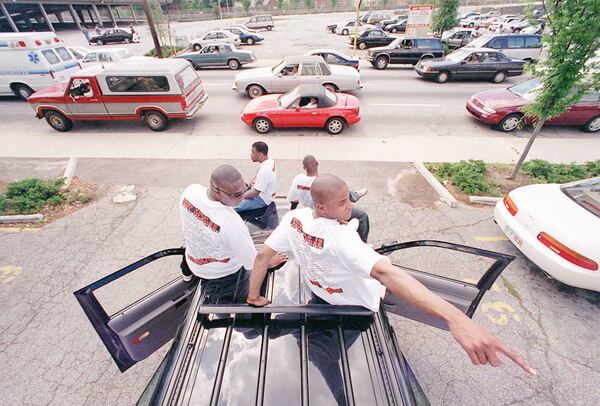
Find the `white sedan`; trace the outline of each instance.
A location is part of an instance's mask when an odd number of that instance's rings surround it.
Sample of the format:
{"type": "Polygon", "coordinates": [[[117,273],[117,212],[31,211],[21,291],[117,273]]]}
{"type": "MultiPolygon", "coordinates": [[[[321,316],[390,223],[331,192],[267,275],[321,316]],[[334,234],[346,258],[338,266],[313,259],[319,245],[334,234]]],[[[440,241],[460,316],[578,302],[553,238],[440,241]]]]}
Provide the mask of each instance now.
{"type": "Polygon", "coordinates": [[[512,191],[496,205],[494,212],[495,221],[510,240],[525,256],[551,277],[567,285],[596,291],[600,291],[600,177],[560,185],[556,184],[538,184],[521,187],[512,191]]]}
{"type": "Polygon", "coordinates": [[[195,51],[198,51],[205,45],[216,43],[230,43],[236,46],[240,45],[241,41],[240,42],[239,36],[237,36],[228,31],[220,30],[215,30],[213,31],[209,31],[201,36],[190,41],[189,46],[191,48],[195,51]]]}

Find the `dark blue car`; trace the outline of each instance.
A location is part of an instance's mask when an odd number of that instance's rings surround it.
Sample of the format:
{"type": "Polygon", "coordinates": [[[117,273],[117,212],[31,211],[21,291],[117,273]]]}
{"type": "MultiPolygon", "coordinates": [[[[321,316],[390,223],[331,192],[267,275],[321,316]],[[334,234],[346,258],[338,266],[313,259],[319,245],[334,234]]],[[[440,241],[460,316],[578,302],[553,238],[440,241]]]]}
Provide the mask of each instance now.
{"type": "Polygon", "coordinates": [[[242,29],[238,27],[228,27],[223,30],[228,31],[235,35],[238,35],[242,44],[253,45],[258,42],[262,41],[264,38],[257,34],[251,33],[242,29]]]}

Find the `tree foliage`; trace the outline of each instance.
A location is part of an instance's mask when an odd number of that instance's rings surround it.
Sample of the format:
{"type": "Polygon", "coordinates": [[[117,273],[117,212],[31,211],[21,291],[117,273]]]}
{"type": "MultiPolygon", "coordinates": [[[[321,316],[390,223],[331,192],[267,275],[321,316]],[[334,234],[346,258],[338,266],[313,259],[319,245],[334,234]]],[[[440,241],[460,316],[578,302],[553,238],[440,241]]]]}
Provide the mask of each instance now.
{"type": "Polygon", "coordinates": [[[312,9],[313,7],[314,0],[304,0],[304,3],[307,9],[312,9]]]}
{"type": "Polygon", "coordinates": [[[457,12],[459,3],[459,0],[438,0],[436,3],[436,9],[433,17],[432,24],[432,29],[440,34],[452,28],[456,25],[457,12]]]}
{"type": "Polygon", "coordinates": [[[278,10],[282,10],[285,6],[286,0],[277,0],[277,8],[278,10]]]}
{"type": "Polygon", "coordinates": [[[593,58],[600,45],[600,0],[555,0],[551,2],[545,1],[544,6],[548,19],[547,27],[551,34],[543,36],[543,47],[547,57],[536,66],[532,67],[533,74],[541,78],[541,83],[534,101],[521,109],[527,116],[533,118],[536,126],[510,178],[514,180],[534,141],[546,120],[560,115],[572,104],[578,102],[585,93],[600,88],[600,68],[598,59],[593,58]]]}
{"type": "Polygon", "coordinates": [[[243,8],[246,13],[248,13],[249,9],[251,5],[251,0],[241,0],[241,3],[243,8]]]}

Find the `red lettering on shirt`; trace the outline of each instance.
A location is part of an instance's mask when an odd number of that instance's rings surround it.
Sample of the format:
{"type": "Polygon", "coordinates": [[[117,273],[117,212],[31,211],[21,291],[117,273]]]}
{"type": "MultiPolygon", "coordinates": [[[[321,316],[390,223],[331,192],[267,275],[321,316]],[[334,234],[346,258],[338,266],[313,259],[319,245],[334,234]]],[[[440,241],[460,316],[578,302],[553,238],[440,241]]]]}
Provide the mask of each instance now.
{"type": "Polygon", "coordinates": [[[192,205],[188,200],[184,198],[183,203],[183,207],[187,210],[203,223],[207,227],[214,232],[219,233],[220,231],[220,226],[212,221],[212,220],[199,209],[192,205]]]}
{"type": "Polygon", "coordinates": [[[297,187],[297,189],[306,191],[310,191],[312,187],[298,184],[297,187]]]}
{"type": "Polygon", "coordinates": [[[303,231],[303,226],[300,220],[294,217],[291,222],[291,227],[296,230],[302,235],[305,242],[309,245],[315,248],[323,249],[324,241],[323,239],[308,234],[303,231]]]}
{"type": "Polygon", "coordinates": [[[341,288],[330,288],[332,287],[323,288],[323,287],[318,281],[314,280],[309,280],[309,282],[313,285],[322,289],[323,289],[330,294],[339,293],[343,293],[343,289],[341,288]]]}
{"type": "Polygon", "coordinates": [[[188,254],[187,257],[189,260],[198,265],[202,265],[216,262],[223,263],[228,263],[230,260],[230,258],[219,259],[210,257],[206,258],[195,258],[188,254]]]}

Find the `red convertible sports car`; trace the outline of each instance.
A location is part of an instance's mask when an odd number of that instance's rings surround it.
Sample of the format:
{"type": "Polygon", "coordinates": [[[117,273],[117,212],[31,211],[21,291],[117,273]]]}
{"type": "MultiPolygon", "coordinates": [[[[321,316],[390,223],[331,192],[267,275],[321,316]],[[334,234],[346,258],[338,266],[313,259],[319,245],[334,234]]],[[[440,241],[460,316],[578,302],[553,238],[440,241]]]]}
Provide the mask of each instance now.
{"type": "Polygon", "coordinates": [[[273,128],[296,127],[311,127],[324,128],[331,134],[340,134],[346,126],[356,124],[360,119],[360,107],[359,100],[354,96],[342,93],[333,93],[318,85],[301,85],[285,94],[272,94],[256,98],[250,101],[241,112],[241,119],[248,125],[254,128],[258,133],[265,134],[273,128]]]}

